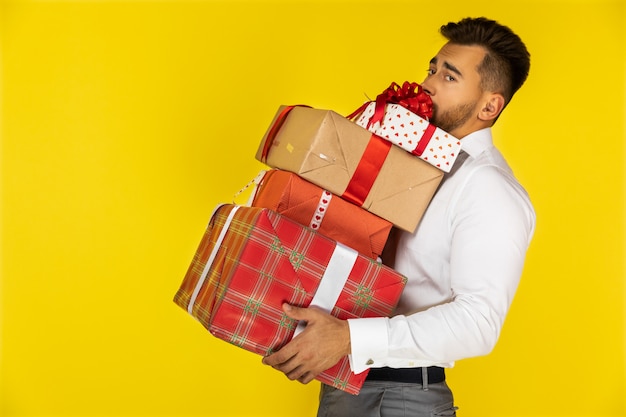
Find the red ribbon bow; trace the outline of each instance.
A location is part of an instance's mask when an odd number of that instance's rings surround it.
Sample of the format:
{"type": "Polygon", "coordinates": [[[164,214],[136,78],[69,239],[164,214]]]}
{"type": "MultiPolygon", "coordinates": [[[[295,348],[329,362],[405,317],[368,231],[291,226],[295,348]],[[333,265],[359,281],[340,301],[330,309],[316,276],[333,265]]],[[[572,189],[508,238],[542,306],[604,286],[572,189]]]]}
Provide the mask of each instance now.
{"type": "MultiPolygon", "coordinates": [[[[375,110],[374,114],[368,122],[367,127],[368,128],[377,122],[382,122],[384,115],[386,104],[391,103],[400,105],[410,111],[427,120],[432,117],[432,101],[429,95],[425,93],[422,87],[418,83],[405,81],[402,86],[394,82],[376,98],[375,110]]],[[[362,112],[369,103],[365,103],[346,118],[352,119],[362,112]]]]}

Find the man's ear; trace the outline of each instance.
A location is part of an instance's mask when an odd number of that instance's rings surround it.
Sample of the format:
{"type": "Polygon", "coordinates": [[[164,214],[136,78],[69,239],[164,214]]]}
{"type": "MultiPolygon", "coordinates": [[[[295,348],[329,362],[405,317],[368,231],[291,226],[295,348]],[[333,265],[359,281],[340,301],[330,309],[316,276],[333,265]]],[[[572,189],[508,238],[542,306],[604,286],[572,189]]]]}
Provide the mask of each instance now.
{"type": "Polygon", "coordinates": [[[486,98],[483,106],[478,115],[479,119],[486,121],[492,121],[496,119],[504,108],[505,106],[505,100],[502,94],[496,93],[490,93],[486,98]]]}

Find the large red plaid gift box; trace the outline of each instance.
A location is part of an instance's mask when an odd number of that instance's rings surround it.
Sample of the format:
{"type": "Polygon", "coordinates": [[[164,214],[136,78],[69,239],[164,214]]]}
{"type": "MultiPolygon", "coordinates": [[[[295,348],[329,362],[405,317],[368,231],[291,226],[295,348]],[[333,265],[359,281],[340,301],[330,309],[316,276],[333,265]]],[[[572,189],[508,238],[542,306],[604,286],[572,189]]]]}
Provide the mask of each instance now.
{"type": "Polygon", "coordinates": [[[442,179],[443,172],[331,110],[315,109],[303,106],[281,106],[260,144],[256,158],[271,167],[290,171],[328,191],[389,221],[400,228],[410,232],[414,231],[442,179]]]}
{"type": "Polygon", "coordinates": [[[449,172],[453,165],[461,149],[461,144],[460,140],[427,121],[432,114],[432,103],[429,96],[423,92],[419,84],[406,82],[401,86],[395,83],[377,97],[376,101],[366,103],[347,117],[354,120],[357,124],[382,137],[445,172],[449,172]]]}
{"type": "Polygon", "coordinates": [[[311,228],[334,240],[342,243],[369,257],[376,259],[381,255],[393,225],[389,222],[303,179],[297,175],[287,171],[272,169],[262,174],[251,202],[251,206],[269,208],[303,225],[311,228]]]}
{"type": "MultiPolygon", "coordinates": [[[[298,324],[284,314],[281,306],[285,302],[298,306],[319,306],[340,319],[390,316],[406,283],[406,278],[389,268],[342,245],[267,208],[221,205],[214,213],[181,285],[174,298],[175,303],[186,310],[216,337],[261,355],[267,355],[279,349],[293,338],[298,324]]],[[[347,357],[316,377],[319,381],[354,394],[358,393],[368,373],[352,374],[347,357]]]]}

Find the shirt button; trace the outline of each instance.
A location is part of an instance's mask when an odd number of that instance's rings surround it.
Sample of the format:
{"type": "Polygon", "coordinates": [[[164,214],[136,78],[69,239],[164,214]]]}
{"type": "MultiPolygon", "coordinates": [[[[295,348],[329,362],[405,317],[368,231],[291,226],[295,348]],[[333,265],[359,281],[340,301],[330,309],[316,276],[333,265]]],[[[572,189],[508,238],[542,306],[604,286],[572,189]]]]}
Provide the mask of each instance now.
{"type": "Polygon", "coordinates": [[[366,365],[373,365],[374,363],[373,359],[369,359],[366,361],[366,365]]]}

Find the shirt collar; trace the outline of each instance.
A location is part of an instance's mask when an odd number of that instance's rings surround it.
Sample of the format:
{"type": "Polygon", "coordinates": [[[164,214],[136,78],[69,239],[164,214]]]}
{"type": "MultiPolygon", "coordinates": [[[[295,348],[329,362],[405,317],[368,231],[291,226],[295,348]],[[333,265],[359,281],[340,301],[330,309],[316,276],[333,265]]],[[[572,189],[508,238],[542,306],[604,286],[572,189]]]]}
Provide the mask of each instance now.
{"type": "Polygon", "coordinates": [[[493,146],[492,131],[489,127],[471,133],[461,139],[461,149],[469,154],[470,156],[475,157],[481,153],[488,148],[493,146]]]}

